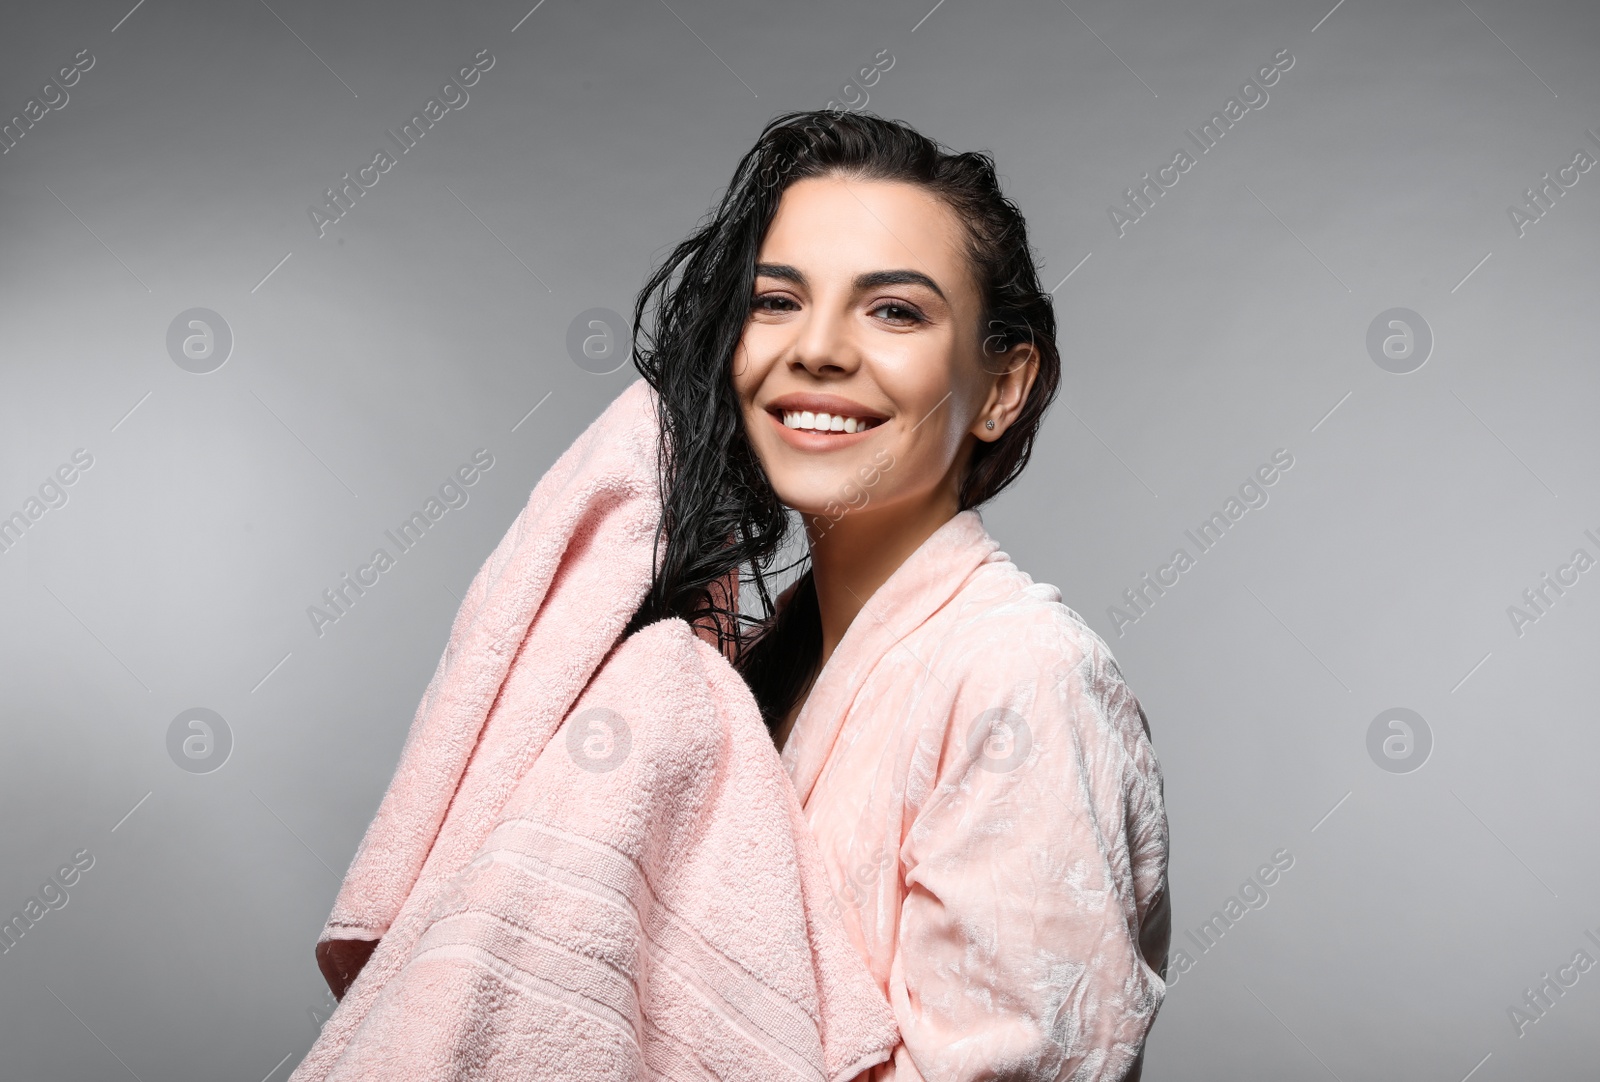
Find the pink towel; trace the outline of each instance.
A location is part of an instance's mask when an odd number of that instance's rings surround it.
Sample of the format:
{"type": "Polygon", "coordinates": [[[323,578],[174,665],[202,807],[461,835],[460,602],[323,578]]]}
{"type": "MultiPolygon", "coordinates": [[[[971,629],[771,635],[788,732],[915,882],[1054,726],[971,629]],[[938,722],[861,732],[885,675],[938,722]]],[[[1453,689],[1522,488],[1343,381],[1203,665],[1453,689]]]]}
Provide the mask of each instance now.
{"type": "Polygon", "coordinates": [[[394,777],[352,863],[321,938],[379,941],[290,1082],[366,1080],[636,1079],[847,1079],[888,1058],[898,1039],[893,1013],[829,907],[829,882],[795,793],[747,688],[721,655],[680,620],[662,621],[616,644],[647,587],[659,510],[655,397],[641,380],[626,390],[553,466],[474,580],[414,721],[394,777]]]}

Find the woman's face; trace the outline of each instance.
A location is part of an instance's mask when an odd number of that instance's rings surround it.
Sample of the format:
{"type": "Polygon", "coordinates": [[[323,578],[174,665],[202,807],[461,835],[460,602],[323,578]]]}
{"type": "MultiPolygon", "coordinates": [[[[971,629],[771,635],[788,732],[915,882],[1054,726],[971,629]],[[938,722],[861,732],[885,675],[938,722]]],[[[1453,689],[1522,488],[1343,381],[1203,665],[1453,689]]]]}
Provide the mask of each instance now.
{"type": "Polygon", "coordinates": [[[954,514],[961,477],[976,439],[996,440],[1019,410],[1032,376],[1024,378],[1020,396],[983,356],[980,294],[964,249],[964,228],[946,204],[919,186],[901,182],[827,177],[801,179],[786,189],[759,252],[750,314],[733,362],[733,380],[752,445],[780,500],[804,514],[835,519],[846,511],[882,511],[944,500],[954,514]]]}

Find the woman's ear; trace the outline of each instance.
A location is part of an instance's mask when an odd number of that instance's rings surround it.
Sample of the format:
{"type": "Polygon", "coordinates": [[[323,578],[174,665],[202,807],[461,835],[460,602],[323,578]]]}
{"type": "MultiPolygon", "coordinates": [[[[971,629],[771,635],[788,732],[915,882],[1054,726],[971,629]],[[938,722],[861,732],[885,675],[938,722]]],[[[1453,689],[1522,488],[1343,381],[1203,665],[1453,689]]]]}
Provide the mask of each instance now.
{"type": "Polygon", "coordinates": [[[1031,341],[1013,344],[1005,353],[993,357],[992,382],[987,398],[970,431],[980,440],[991,442],[1000,438],[1021,413],[1038,373],[1039,355],[1037,348],[1031,341]]]}

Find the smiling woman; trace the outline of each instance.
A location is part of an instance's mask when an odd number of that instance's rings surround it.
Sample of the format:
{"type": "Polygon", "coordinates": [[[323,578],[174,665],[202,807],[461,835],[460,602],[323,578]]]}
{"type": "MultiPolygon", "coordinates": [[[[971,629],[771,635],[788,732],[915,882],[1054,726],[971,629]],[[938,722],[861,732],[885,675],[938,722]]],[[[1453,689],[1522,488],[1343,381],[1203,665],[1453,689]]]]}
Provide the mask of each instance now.
{"type": "MultiPolygon", "coordinates": [[[[963,508],[960,489],[977,446],[1003,438],[1035,384],[1044,351],[1035,340],[1020,341],[999,356],[984,350],[982,297],[968,259],[960,222],[947,204],[919,185],[898,180],[827,175],[798,180],[786,191],[761,247],[750,317],[733,363],[733,381],[750,441],[782,503],[814,518],[837,497],[859,463],[863,443],[889,452],[896,465],[875,488],[873,505],[857,509],[824,536],[812,529],[811,555],[822,623],[820,662],[826,661],[867,598],[932,532],[963,508]],[[804,418],[813,411],[829,411],[829,433],[805,432],[804,418]],[[833,415],[855,421],[855,437],[831,433],[833,415]],[[927,271],[895,265],[910,259],[927,271]],[[791,425],[784,414],[799,414],[799,424],[791,425]]],[[[780,746],[797,714],[790,703],[778,732],[780,746]]],[[[1051,388],[1058,361],[1049,358],[1051,388]]]]}
{"type": "Polygon", "coordinates": [[[1169,927],[1163,787],[1144,714],[1107,648],[1053,588],[1023,574],[988,535],[976,510],[1020,474],[1060,375],[1052,305],[1040,288],[1021,213],[1000,191],[992,160],[979,153],[950,153],[906,125],[863,114],[797,113],[776,118],[741,162],[715,213],[653,273],[635,305],[634,357],[654,390],[661,424],[662,512],[652,583],[628,630],[679,616],[716,641],[752,689],[820,848],[848,935],[895,1013],[901,1042],[861,1079],[1137,1079],[1145,1038],[1162,999],[1169,927]],[[810,568],[780,597],[768,590],[793,511],[805,529],[810,568]],[[739,584],[749,585],[760,611],[741,612],[739,584]]]}

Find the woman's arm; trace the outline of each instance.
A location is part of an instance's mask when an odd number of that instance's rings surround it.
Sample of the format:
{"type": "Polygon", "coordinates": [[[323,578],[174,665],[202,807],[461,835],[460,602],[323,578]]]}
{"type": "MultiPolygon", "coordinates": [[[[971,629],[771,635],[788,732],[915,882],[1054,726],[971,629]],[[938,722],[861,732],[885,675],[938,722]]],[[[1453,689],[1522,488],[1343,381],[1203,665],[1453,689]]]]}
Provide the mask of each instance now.
{"type": "MultiPolygon", "coordinates": [[[[1171,912],[1168,888],[1163,890],[1142,923],[1139,943],[1141,953],[1147,964],[1165,980],[1167,959],[1170,946],[1171,928],[1171,912]]],[[[1140,1053],[1123,1082],[1141,1082],[1145,1045],[1141,1045],[1140,1053]]]]}
{"type": "Polygon", "coordinates": [[[901,847],[907,884],[889,990],[908,1057],[927,1082],[1005,1078],[1027,1080],[1137,1078],[1146,1035],[1164,994],[1166,825],[1158,772],[1136,701],[1106,655],[1041,665],[1019,648],[971,687],[963,682],[935,785],[901,847]]]}
{"type": "Polygon", "coordinates": [[[315,953],[318,966],[336,999],[341,1000],[377,946],[378,940],[342,939],[331,939],[318,942],[315,953]]]}

